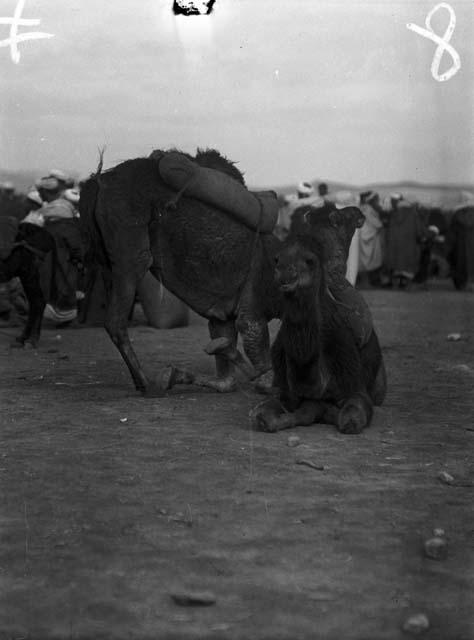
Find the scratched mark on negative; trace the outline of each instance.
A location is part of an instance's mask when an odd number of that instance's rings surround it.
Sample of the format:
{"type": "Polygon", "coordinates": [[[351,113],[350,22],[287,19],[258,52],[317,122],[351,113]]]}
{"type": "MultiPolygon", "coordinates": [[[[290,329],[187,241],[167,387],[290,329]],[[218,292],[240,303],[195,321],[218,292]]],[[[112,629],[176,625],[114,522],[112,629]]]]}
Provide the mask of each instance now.
{"type": "Polygon", "coordinates": [[[173,5],[173,13],[176,15],[184,15],[188,16],[195,15],[209,15],[212,11],[212,10],[216,0],[174,0],[173,5]]]}
{"type": "Polygon", "coordinates": [[[407,24],[407,28],[432,41],[438,45],[434,55],[431,67],[431,72],[434,79],[440,82],[447,81],[457,73],[461,67],[461,62],[460,57],[456,50],[449,43],[454,31],[456,23],[456,16],[454,11],[449,4],[443,2],[436,5],[428,14],[425,20],[425,28],[412,23],[407,24]],[[446,9],[449,14],[449,23],[442,38],[435,33],[431,25],[431,20],[434,14],[441,9],[446,9]],[[444,52],[449,53],[452,60],[452,65],[444,74],[439,74],[439,68],[444,52]]]}
{"type": "Polygon", "coordinates": [[[14,63],[18,64],[20,60],[20,53],[18,47],[18,43],[30,40],[35,40],[55,37],[53,34],[35,31],[18,34],[18,26],[36,26],[40,24],[40,19],[25,19],[21,18],[26,0],[18,0],[13,18],[0,18],[0,24],[10,25],[9,38],[0,41],[0,47],[10,47],[11,58],[14,63]]]}

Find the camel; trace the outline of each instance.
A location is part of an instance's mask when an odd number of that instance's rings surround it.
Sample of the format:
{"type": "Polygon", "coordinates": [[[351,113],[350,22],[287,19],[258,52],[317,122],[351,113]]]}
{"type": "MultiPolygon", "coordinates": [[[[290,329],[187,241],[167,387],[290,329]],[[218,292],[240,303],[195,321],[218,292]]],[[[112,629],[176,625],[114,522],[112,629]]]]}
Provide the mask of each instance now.
{"type": "MultiPolygon", "coordinates": [[[[262,233],[259,227],[252,229],[226,210],[191,196],[183,189],[178,193],[163,180],[159,169],[165,152],[155,151],[149,157],[127,160],[106,171],[101,166],[82,186],[79,206],[82,226],[89,248],[85,260],[102,266],[107,295],[105,328],[127,366],[137,390],[146,395],[159,396],[175,384],[195,383],[223,392],[234,390],[236,383],[235,366],[239,367],[261,388],[268,388],[271,364],[268,322],[280,316],[280,293],[273,279],[274,259],[283,244],[271,233],[262,233]],[[143,370],[128,335],[127,322],[138,285],[148,270],[169,290],[207,320],[212,341],[206,351],[216,357],[216,377],[201,376],[169,366],[152,379],[143,370]],[[239,333],[248,362],[235,350],[239,333]]],[[[226,177],[231,192],[234,184],[245,186],[243,175],[236,166],[214,149],[197,152],[194,160],[199,166],[219,171],[226,177]]],[[[335,239],[330,235],[330,242],[345,242],[346,234],[352,235],[356,225],[353,208],[349,206],[346,217],[344,208],[334,214],[327,224],[337,227],[335,239]]]]}
{"type": "Polygon", "coordinates": [[[379,342],[373,326],[366,341],[362,344],[341,310],[340,304],[329,291],[326,281],[324,249],[321,240],[306,233],[305,235],[289,235],[277,257],[275,269],[275,282],[282,294],[282,324],[272,347],[272,360],[274,376],[273,386],[278,390],[278,399],[272,398],[261,404],[252,413],[253,423],[258,429],[269,432],[321,422],[333,424],[343,433],[358,433],[370,424],[373,413],[373,406],[382,404],[386,391],[385,371],[379,342]]]}

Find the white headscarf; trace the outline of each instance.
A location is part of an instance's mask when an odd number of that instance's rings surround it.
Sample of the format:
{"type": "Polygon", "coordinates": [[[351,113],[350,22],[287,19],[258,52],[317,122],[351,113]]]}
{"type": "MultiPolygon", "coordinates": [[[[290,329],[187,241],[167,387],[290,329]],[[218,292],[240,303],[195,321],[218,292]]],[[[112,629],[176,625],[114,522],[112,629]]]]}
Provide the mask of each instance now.
{"type": "Polygon", "coordinates": [[[311,196],[314,192],[314,188],[310,183],[305,181],[301,181],[298,185],[297,189],[298,193],[302,195],[307,197],[311,196]]]}

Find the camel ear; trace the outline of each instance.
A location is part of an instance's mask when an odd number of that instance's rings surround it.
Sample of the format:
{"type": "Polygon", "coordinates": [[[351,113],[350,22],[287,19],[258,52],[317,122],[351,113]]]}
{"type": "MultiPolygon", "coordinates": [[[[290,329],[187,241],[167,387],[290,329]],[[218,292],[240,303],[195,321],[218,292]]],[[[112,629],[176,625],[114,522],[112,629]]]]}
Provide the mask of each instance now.
{"type": "Polygon", "coordinates": [[[341,224],[342,220],[341,213],[342,212],[336,209],[330,212],[328,217],[330,222],[332,226],[337,227],[341,224]]]}
{"type": "Polygon", "coordinates": [[[350,206],[342,209],[340,213],[354,224],[356,229],[362,227],[365,221],[365,217],[359,208],[354,206],[350,206]]]}

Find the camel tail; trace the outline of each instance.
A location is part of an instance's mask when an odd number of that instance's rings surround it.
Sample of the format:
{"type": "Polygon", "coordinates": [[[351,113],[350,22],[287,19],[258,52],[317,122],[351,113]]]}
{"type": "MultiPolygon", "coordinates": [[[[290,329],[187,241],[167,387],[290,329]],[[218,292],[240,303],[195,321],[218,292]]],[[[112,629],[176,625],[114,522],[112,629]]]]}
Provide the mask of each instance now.
{"type": "Polygon", "coordinates": [[[82,234],[85,251],[85,262],[86,266],[96,264],[103,266],[108,266],[108,261],[96,217],[96,210],[98,202],[98,197],[100,189],[100,182],[98,174],[93,174],[82,186],[80,195],[79,208],[82,234]]]}
{"type": "Polygon", "coordinates": [[[99,155],[99,160],[96,172],[92,174],[83,184],[81,188],[79,206],[82,233],[85,250],[85,261],[86,265],[92,265],[98,263],[103,266],[108,266],[108,261],[100,230],[97,221],[96,212],[100,187],[100,177],[102,172],[105,152],[105,146],[98,149],[99,155]]]}

